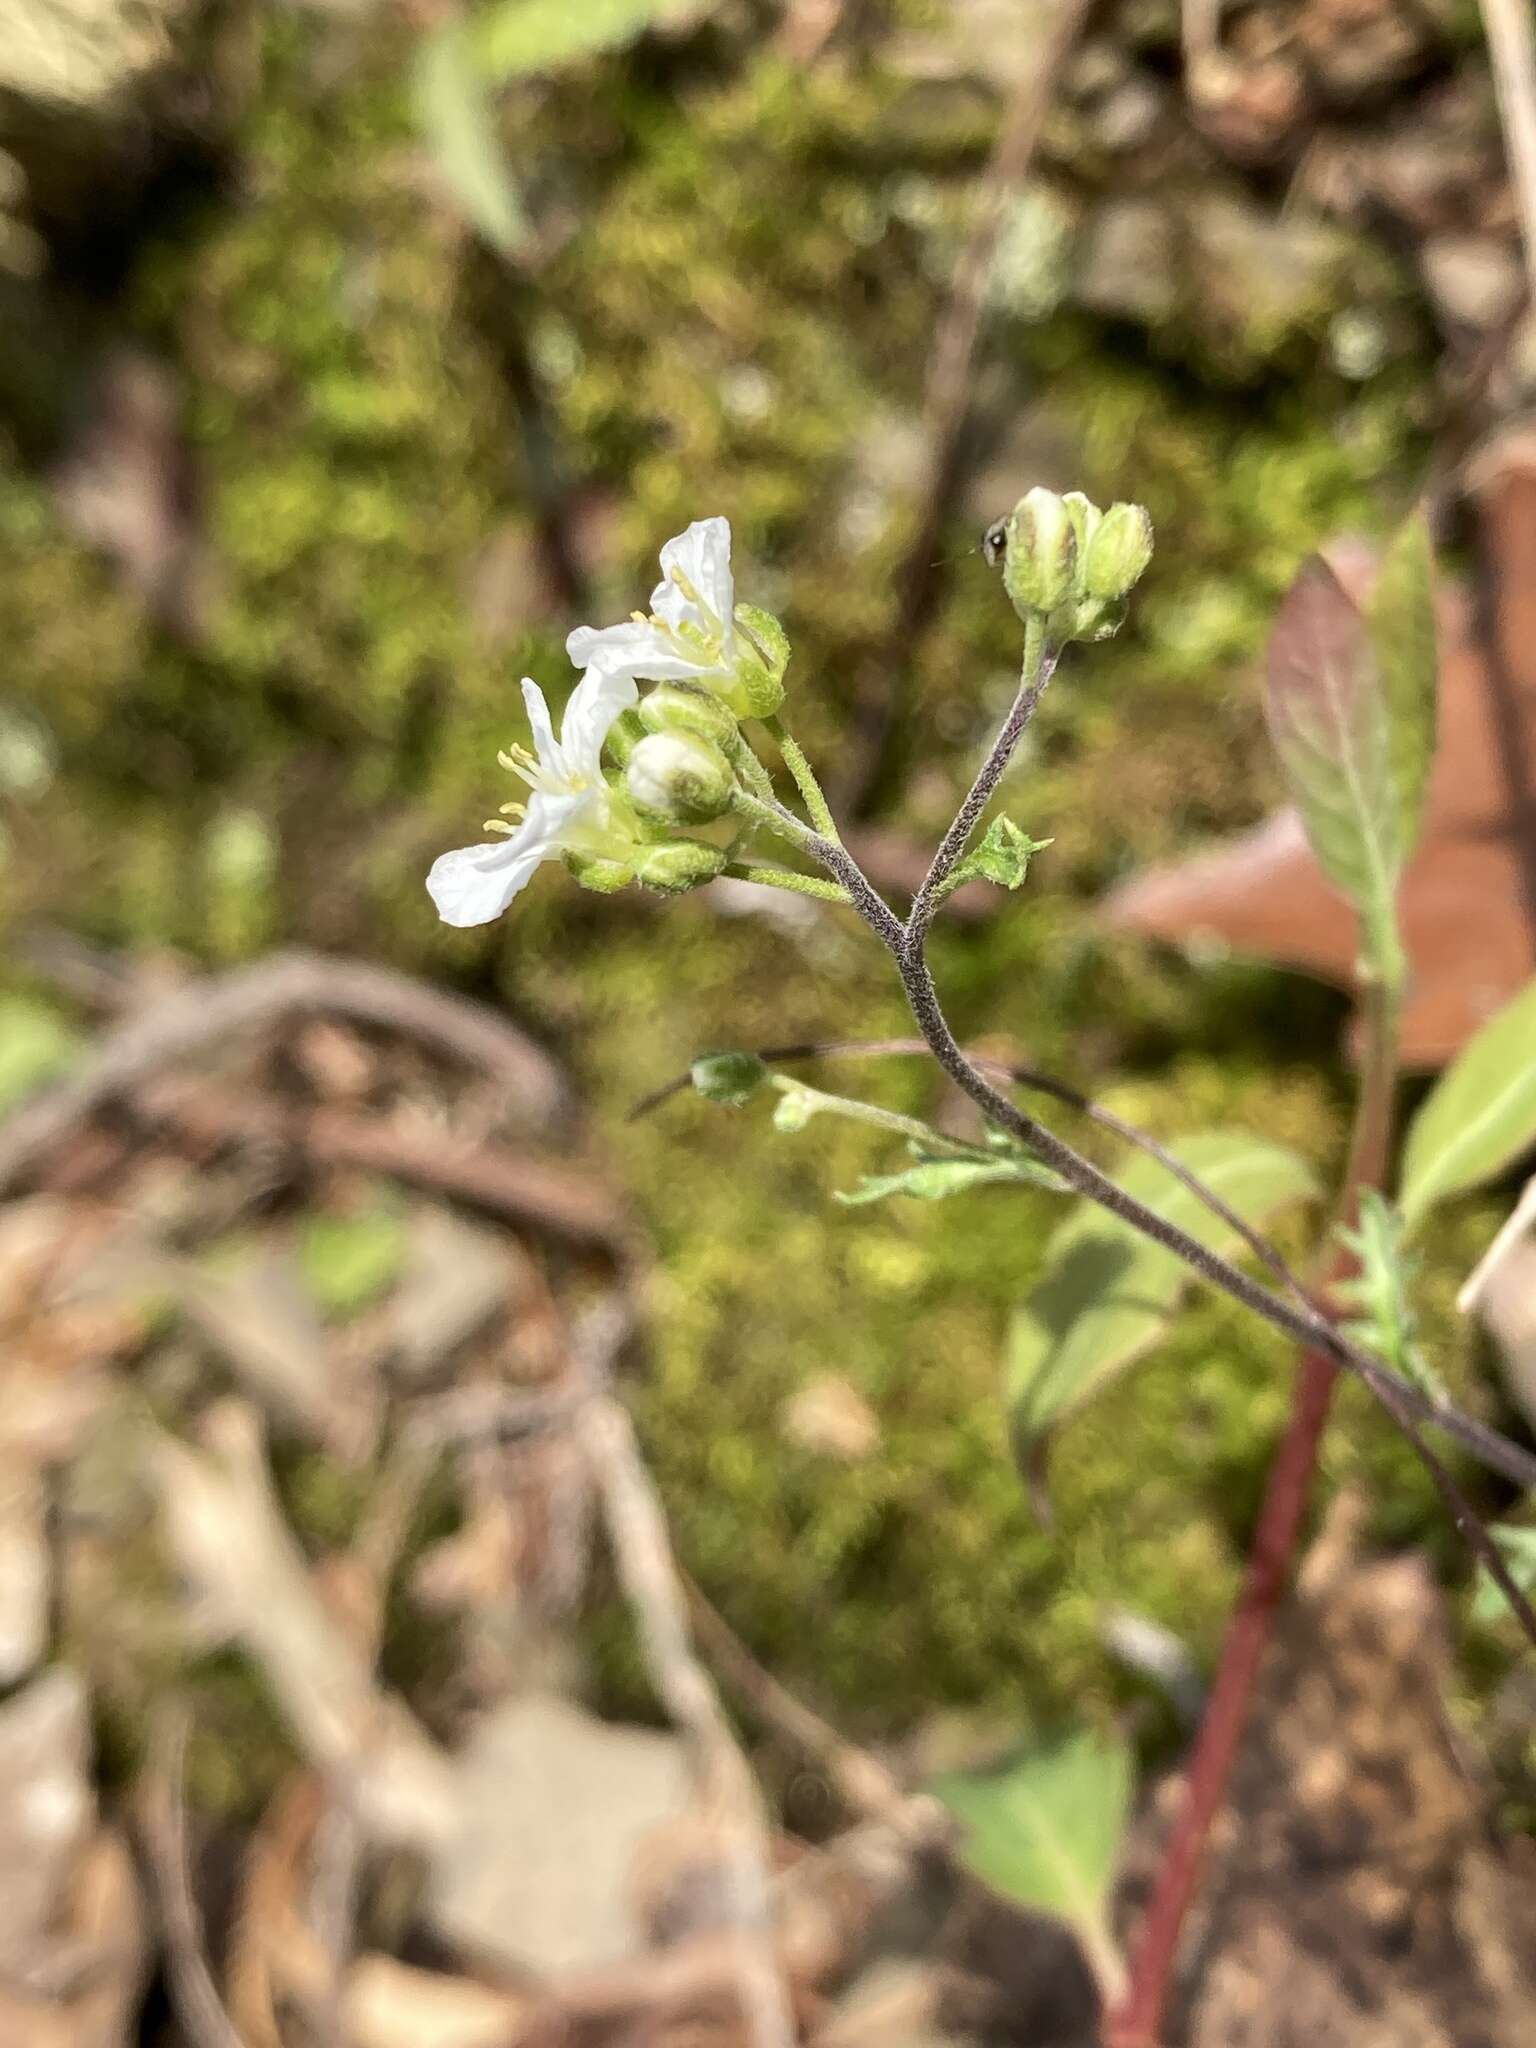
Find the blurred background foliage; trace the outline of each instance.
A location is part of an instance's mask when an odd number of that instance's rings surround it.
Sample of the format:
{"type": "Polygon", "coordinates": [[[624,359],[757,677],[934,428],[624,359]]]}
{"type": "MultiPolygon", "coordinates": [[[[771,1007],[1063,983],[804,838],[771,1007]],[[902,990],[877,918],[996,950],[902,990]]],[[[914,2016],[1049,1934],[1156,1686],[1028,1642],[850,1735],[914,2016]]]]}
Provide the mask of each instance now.
{"type": "MultiPolygon", "coordinates": [[[[642,602],[659,542],[699,515],[731,518],[740,591],[786,620],[795,727],[834,785],[861,778],[860,678],[894,618],[893,584],[913,534],[926,360],[1025,41],[964,0],[854,5],[824,51],[797,57],[783,10],[749,0],[650,11],[547,73],[481,79],[500,163],[515,203],[510,254],[470,231],[420,67],[439,22],[396,8],[160,4],[100,91],[1,79],[15,179],[0,292],[0,761],[3,918],[226,964],[296,941],[394,962],[497,1002],[564,1058],[655,1248],[638,1414],[686,1564],[764,1659],[860,1729],[901,1728],[932,1706],[981,1703],[1036,1725],[1144,1691],[1106,1646],[1105,1615],[1132,1607],[1212,1655],[1291,1381],[1284,1348],[1220,1303],[1203,1302],[1127,1387],[1068,1431],[1053,1468],[1054,1529],[1035,1521],[1010,1462],[997,1390],[1006,1313],[1034,1276],[1050,1199],[1020,1191],[843,1213],[829,1197],[881,1160],[870,1134],[820,1123],[794,1139],[686,1100],[637,1125],[627,1108],[704,1046],[900,1031],[902,1008],[882,960],[836,912],[786,920],[733,901],[590,897],[547,877],[502,925],[456,935],[433,919],[421,877],[501,799],[493,754],[515,734],[518,675],[565,688],[564,632],[642,602]],[[850,1438],[805,1403],[832,1382],[861,1418],[850,1438]]],[[[1148,505],[1158,552],[1122,639],[1072,656],[1034,739],[1013,809],[1052,845],[1021,896],[942,932],[935,957],[961,1033],[996,1033],[1163,1135],[1211,1122],[1256,1126],[1330,1167],[1344,1134],[1343,998],[1256,964],[1177,961],[1095,928],[1095,895],[1145,862],[1257,820],[1276,797],[1250,668],[1279,595],[1307,550],[1343,529],[1380,532],[1417,490],[1445,402],[1438,375],[1449,319],[1399,220],[1320,199],[1290,161],[1201,130],[1180,95],[1173,0],[1093,8],[995,257],[967,471],[949,512],[932,613],[880,680],[902,705],[899,758],[878,792],[878,825],[914,845],[946,820],[980,738],[1011,692],[1019,629],[974,547],[979,528],[1037,480],[1148,505]]],[[[1320,88],[1297,131],[1440,141],[1425,108],[1454,93],[1470,151],[1498,152],[1471,8],[1403,9],[1420,40],[1364,89],[1320,88]]],[[[1328,1447],[1328,1483],[1367,1478],[1381,1535],[1454,1549],[1414,1463],[1350,1388],[1328,1447]]],[[[1426,1339],[1459,1389],[1473,1369],[1449,1299],[1497,1209],[1483,1204],[1446,1226],[1426,1276],[1426,1339]]],[[[916,1061],[876,1083],[892,1103],[932,1112],[939,1092],[916,1061]]]]}

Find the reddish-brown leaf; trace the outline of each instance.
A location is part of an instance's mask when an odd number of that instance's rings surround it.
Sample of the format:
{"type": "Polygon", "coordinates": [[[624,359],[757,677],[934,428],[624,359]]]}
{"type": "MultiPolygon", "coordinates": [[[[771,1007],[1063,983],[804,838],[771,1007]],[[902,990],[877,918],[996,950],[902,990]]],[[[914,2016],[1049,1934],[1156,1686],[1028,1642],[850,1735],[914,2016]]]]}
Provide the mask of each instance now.
{"type": "MultiPolygon", "coordinates": [[[[1481,505],[1488,602],[1481,607],[1467,592],[1446,588],[1438,601],[1441,656],[1439,738],[1421,839],[1403,879],[1399,910],[1411,969],[1403,1023],[1405,1062],[1424,1069],[1446,1062],[1484,1021],[1536,972],[1536,443],[1507,445],[1483,486],[1481,505]]],[[[1199,856],[1154,868],[1113,892],[1104,909],[1113,926],[1176,942],[1215,936],[1242,953],[1281,962],[1352,989],[1358,949],[1356,915],[1317,866],[1295,810],[1285,809],[1251,832],[1199,856]]],[[[1336,557],[1334,566],[1351,595],[1362,595],[1365,576],[1359,557],[1336,557]]]]}

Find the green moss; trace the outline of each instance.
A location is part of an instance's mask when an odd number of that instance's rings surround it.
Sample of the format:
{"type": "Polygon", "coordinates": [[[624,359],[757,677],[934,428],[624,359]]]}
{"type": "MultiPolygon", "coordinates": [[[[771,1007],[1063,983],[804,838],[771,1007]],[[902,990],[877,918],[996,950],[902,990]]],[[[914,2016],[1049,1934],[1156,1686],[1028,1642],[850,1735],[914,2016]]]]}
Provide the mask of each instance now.
{"type": "MultiPolygon", "coordinates": [[[[565,458],[590,502],[620,508],[592,616],[619,618],[649,589],[657,541],[705,511],[731,514],[742,588],[790,624],[796,724],[823,763],[846,765],[856,665],[890,620],[927,346],[990,118],[975,94],[933,95],[843,67],[609,62],[507,103],[508,151],[563,239],[534,280],[495,277],[438,202],[407,124],[405,32],[372,18],[358,31],[289,17],[267,21],[236,192],[134,264],[123,319],[182,374],[212,556],[206,631],[190,646],[152,623],[62,528],[46,489],[0,449],[0,622],[15,701],[43,730],[49,775],[13,802],[3,884],[9,914],[48,913],[121,944],[177,943],[219,962],[292,938],[360,950],[494,994],[574,1063],[600,1137],[656,1242],[647,1367],[634,1398],[685,1560],[766,1660],[857,1725],[896,1727],[939,1701],[990,1701],[1037,1722],[1128,1690],[1099,1639],[1106,1604],[1139,1606],[1213,1654],[1293,1369],[1284,1349],[1216,1303],[1193,1309],[1167,1347],[1064,1435],[1054,1464],[1055,1531],[1033,1522],[1009,1462],[997,1394],[1000,1336],[1054,1214],[1047,1197],[1008,1191],[845,1214],[829,1198],[884,1158],[870,1134],[818,1125],[797,1139],[685,1099],[643,1125],[623,1121],[630,1101],[707,1046],[903,1030],[898,993],[871,945],[830,912],[799,939],[771,922],[628,894],[602,902],[546,877],[508,925],[460,935],[436,924],[419,882],[431,853],[468,837],[503,795],[495,765],[524,668],[562,688],[564,619],[540,618],[494,652],[473,625],[468,597],[491,537],[529,535],[534,514],[501,356],[509,325],[524,336],[565,458]],[[850,1468],[794,1447],[782,1430],[784,1403],[824,1372],[849,1377],[882,1419],[879,1449],[850,1468]]],[[[1379,527],[1416,478],[1421,365],[1349,385],[1311,329],[1216,365],[1198,334],[1138,338],[1072,313],[1000,320],[997,345],[1046,445],[1077,450],[1075,483],[1150,505],[1159,548],[1124,639],[1074,656],[1054,686],[1015,796],[1021,822],[1056,839],[1020,897],[982,929],[940,935],[936,966],[962,1033],[999,1032],[1165,1133],[1216,1120],[1281,1131],[1324,1165],[1338,1158],[1345,1100],[1338,999],[1257,966],[1197,970],[1103,938],[1090,899],[1124,869],[1253,820],[1275,794],[1245,669],[1300,555],[1340,526],[1379,527]]],[[[978,557],[952,570],[937,617],[888,680],[908,706],[904,828],[939,826],[1017,669],[1017,624],[978,557]]],[[[1411,1459],[1348,1389],[1328,1451],[1329,1482],[1365,1476],[1392,1538],[1450,1540],[1411,1459]]],[[[307,1526],[342,1533],[356,1502],[322,1470],[297,1486],[307,1526]]],[[[865,1077],[891,1101],[931,1110],[933,1081],[916,1062],[865,1077]]],[[[1442,1299],[1467,1246],[1447,1235],[1426,1285],[1442,1299]]],[[[940,552],[971,547],[980,505],[958,517],[940,552]]]]}

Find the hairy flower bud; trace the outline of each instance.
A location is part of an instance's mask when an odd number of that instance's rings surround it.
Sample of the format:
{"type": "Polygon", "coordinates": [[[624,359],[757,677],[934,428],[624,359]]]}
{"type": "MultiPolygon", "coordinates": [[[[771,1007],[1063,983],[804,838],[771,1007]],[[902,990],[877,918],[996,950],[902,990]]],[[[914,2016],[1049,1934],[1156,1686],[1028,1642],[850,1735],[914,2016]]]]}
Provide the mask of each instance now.
{"type": "Polygon", "coordinates": [[[664,893],[680,894],[713,880],[725,868],[727,857],[724,851],[701,841],[679,840],[645,848],[636,855],[637,878],[644,886],[664,893]]]}
{"type": "Polygon", "coordinates": [[[721,746],[730,741],[737,731],[737,720],[727,705],[715,694],[697,686],[671,682],[660,684],[641,700],[636,717],[646,731],[653,734],[668,732],[690,733],[721,746]]]}
{"type": "Polygon", "coordinates": [[[624,789],[639,809],[652,819],[669,824],[698,824],[719,817],[729,806],[734,785],[733,771],[721,750],[710,741],[690,732],[665,731],[648,735],[636,745],[624,770],[624,789]]]}
{"type": "Polygon", "coordinates": [[[1077,538],[1072,517],[1062,498],[1042,487],[1035,487],[1019,502],[1007,524],[1003,572],[1005,587],[1020,616],[1051,614],[1073,594],[1077,567],[1077,538]]]}
{"type": "Polygon", "coordinates": [[[563,864],[580,886],[598,893],[615,893],[637,879],[633,863],[590,854],[577,849],[566,848],[562,853],[563,864]]]}
{"type": "Polygon", "coordinates": [[[1152,556],[1153,536],[1150,518],[1142,506],[1118,501],[1104,513],[1089,541],[1083,566],[1083,588],[1089,597],[1108,604],[1125,598],[1144,572],[1152,556]]]}
{"type": "Polygon", "coordinates": [[[767,1078],[768,1070],[763,1061],[752,1054],[740,1051],[723,1051],[700,1056],[694,1061],[690,1070],[691,1083],[696,1092],[711,1102],[733,1106],[743,1105],[767,1078]]]}
{"type": "Polygon", "coordinates": [[[620,713],[609,728],[604,744],[604,753],[617,767],[623,767],[638,744],[646,735],[646,728],[635,710],[627,709],[620,713]]]}
{"type": "Polygon", "coordinates": [[[1078,561],[1081,566],[1103,516],[1098,507],[1081,491],[1072,491],[1064,494],[1062,501],[1072,525],[1077,545],[1078,561]]]}

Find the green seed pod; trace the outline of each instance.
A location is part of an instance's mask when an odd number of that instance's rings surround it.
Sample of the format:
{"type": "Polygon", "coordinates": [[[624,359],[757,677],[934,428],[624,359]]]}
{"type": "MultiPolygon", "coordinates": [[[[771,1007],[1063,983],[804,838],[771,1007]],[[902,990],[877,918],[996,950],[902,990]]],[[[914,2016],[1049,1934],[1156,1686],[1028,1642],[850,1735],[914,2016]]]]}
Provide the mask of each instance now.
{"type": "Polygon", "coordinates": [[[790,643],[782,625],[776,617],[762,609],[745,603],[735,606],[734,620],[753,641],[772,680],[781,682],[791,655],[790,643]]]}
{"type": "Polygon", "coordinates": [[[729,1106],[739,1106],[745,1103],[767,1078],[768,1070],[764,1063],[754,1055],[739,1051],[725,1051],[700,1056],[693,1062],[690,1072],[691,1085],[699,1095],[712,1102],[729,1106]]]}
{"type": "Polygon", "coordinates": [[[666,731],[647,735],[634,747],[624,771],[624,789],[635,804],[647,817],[665,824],[694,824],[716,819],[729,807],[735,784],[733,772],[722,751],[709,740],[690,732],[666,731]]]}
{"type": "Polygon", "coordinates": [[[735,736],[738,721],[727,705],[713,693],[684,683],[670,682],[658,685],[639,703],[637,718],[647,733],[680,732],[691,733],[723,747],[735,736]]]}
{"type": "Polygon", "coordinates": [[[713,880],[725,867],[728,855],[722,850],[700,841],[678,840],[643,849],[636,857],[637,878],[642,885],[662,893],[680,894],[713,880]]]}
{"type": "Polygon", "coordinates": [[[1005,587],[1020,617],[1053,613],[1074,593],[1077,567],[1077,540],[1071,513],[1059,495],[1036,486],[1019,502],[1007,524],[1003,571],[1005,587]]]}
{"type": "Polygon", "coordinates": [[[580,886],[601,893],[615,893],[635,880],[635,869],[631,863],[584,853],[575,849],[565,849],[561,856],[564,866],[580,886]]]}
{"type": "Polygon", "coordinates": [[[775,714],[783,703],[785,694],[782,683],[755,654],[738,651],[732,684],[727,692],[728,700],[741,717],[768,718],[775,714]]]}
{"type": "Polygon", "coordinates": [[[1105,511],[1089,544],[1083,566],[1083,585],[1088,597],[1111,603],[1126,598],[1149,564],[1153,548],[1153,532],[1148,514],[1141,506],[1119,501],[1105,511]]]}
{"type": "Polygon", "coordinates": [[[618,768],[624,767],[638,744],[646,735],[646,728],[635,709],[628,709],[619,714],[609,728],[604,744],[604,753],[618,768]]]}

